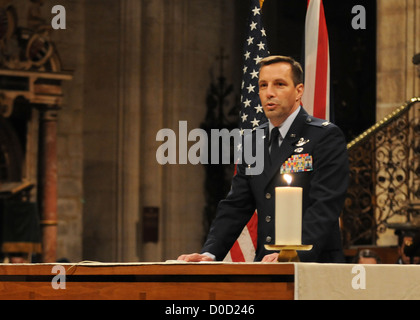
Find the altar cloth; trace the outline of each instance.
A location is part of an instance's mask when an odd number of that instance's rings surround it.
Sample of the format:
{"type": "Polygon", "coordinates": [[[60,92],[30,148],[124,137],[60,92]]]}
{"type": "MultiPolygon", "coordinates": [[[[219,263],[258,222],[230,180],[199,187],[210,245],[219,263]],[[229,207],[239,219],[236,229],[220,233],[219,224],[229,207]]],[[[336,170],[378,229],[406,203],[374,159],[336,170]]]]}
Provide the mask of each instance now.
{"type": "Polygon", "coordinates": [[[359,265],[351,264],[328,264],[306,263],[295,263],[295,292],[294,296],[295,300],[416,300],[420,299],[420,265],[374,264],[359,265]]]}

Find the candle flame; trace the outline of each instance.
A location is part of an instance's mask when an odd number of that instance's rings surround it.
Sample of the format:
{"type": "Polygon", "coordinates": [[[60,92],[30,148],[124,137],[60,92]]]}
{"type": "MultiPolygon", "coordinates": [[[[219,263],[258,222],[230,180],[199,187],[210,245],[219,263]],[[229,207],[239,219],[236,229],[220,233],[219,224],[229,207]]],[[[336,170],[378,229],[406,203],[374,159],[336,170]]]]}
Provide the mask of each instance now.
{"type": "Polygon", "coordinates": [[[289,186],[290,186],[291,182],[292,182],[292,178],[291,175],[287,174],[284,174],[283,178],[285,179],[289,186]]]}

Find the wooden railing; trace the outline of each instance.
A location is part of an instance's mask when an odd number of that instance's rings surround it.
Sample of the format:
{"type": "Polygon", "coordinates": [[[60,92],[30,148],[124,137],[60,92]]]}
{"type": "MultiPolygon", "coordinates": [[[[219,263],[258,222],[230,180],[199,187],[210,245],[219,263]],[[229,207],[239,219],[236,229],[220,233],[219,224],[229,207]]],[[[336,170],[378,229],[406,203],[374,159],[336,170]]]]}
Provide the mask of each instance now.
{"type": "Polygon", "coordinates": [[[350,184],[341,218],[344,246],[349,247],[355,245],[375,245],[379,234],[396,225],[405,226],[420,226],[418,222],[420,198],[420,98],[416,97],[397,109],[391,114],[367,130],[347,145],[348,149],[350,165],[350,184]]]}

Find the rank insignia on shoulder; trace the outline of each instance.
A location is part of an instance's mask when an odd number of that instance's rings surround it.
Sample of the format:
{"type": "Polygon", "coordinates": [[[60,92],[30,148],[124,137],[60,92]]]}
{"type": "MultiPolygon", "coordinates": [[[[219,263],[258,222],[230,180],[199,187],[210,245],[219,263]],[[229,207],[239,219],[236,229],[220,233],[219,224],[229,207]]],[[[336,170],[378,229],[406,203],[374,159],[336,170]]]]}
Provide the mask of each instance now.
{"type": "Polygon", "coordinates": [[[331,124],[331,122],[327,121],[326,121],[322,123],[322,126],[325,127],[331,124]]]}

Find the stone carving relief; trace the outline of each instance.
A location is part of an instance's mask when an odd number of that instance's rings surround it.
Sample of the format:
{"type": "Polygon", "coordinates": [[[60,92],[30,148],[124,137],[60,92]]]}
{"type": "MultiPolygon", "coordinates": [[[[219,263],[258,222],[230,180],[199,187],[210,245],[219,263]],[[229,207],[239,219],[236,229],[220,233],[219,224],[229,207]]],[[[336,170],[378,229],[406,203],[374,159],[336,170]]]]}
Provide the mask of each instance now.
{"type": "Polygon", "coordinates": [[[28,28],[17,26],[18,22],[17,13],[15,9],[12,5],[6,5],[0,6],[0,68],[15,70],[29,70],[58,72],[61,68],[60,61],[51,38],[51,26],[41,17],[39,8],[43,5],[43,1],[32,1],[28,14],[28,28]]]}

